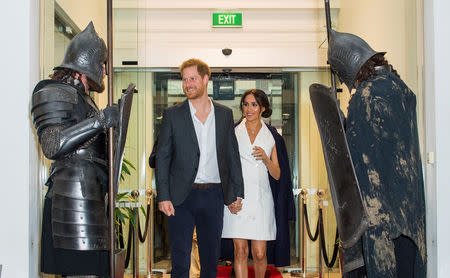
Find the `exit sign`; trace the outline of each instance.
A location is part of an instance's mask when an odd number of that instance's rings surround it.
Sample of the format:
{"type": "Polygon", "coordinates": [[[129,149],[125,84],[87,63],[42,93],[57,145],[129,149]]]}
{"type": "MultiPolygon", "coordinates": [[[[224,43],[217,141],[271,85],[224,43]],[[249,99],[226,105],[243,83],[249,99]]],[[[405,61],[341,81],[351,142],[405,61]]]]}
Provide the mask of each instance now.
{"type": "Polygon", "coordinates": [[[242,27],[242,13],[213,13],[212,16],[212,27],[242,27]]]}

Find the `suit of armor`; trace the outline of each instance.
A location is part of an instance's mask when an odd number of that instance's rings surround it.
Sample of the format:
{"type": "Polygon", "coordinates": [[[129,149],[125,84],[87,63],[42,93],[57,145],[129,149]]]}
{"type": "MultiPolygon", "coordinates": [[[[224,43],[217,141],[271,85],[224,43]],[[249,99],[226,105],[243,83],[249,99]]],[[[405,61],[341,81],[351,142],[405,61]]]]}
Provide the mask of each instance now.
{"type": "Polygon", "coordinates": [[[399,77],[383,57],[386,52],[376,52],[362,39],[352,34],[342,33],[331,30],[328,53],[328,58],[332,69],[349,89],[357,88],[349,103],[346,125],[346,135],[362,197],[370,222],[360,241],[349,249],[344,250],[344,277],[426,277],[425,203],[422,167],[420,154],[416,114],[416,96],[399,77]],[[362,266],[361,257],[364,257],[365,271],[362,266]],[[345,269],[346,261],[349,266],[345,269]]]}
{"type": "MultiPolygon", "coordinates": [[[[412,256],[414,277],[426,277],[425,203],[423,178],[416,119],[416,97],[403,81],[390,71],[382,69],[375,75],[360,84],[357,88],[349,103],[347,123],[347,138],[364,202],[368,212],[370,223],[368,228],[362,237],[363,254],[366,265],[367,277],[397,277],[398,257],[412,256]],[[409,238],[416,248],[397,251],[397,244],[408,243],[404,238],[409,238]]],[[[407,275],[403,277],[412,277],[407,275]]]]}
{"type": "Polygon", "coordinates": [[[109,255],[108,250],[109,242],[107,208],[105,199],[107,188],[107,157],[106,130],[117,123],[117,107],[109,107],[100,111],[89,95],[85,92],[85,87],[100,92],[104,89],[103,83],[104,73],[103,63],[106,59],[106,48],[103,40],[98,37],[91,22],[86,29],[75,37],[68,46],[63,63],[58,68],[55,80],[44,80],[38,83],[33,91],[31,113],[43,153],[49,159],[53,160],[47,181],[48,191],[45,198],[42,229],[41,260],[41,272],[68,275],[92,275],[107,276],[109,272],[109,255]]]}
{"type": "MultiPolygon", "coordinates": [[[[49,188],[46,197],[43,233],[42,254],[43,268],[44,272],[64,274],[64,271],[50,270],[55,267],[64,269],[64,263],[56,264],[52,267],[45,263],[57,249],[79,250],[80,255],[87,254],[81,250],[106,250],[108,245],[107,220],[105,197],[107,182],[106,148],[104,128],[101,123],[102,117],[95,104],[83,90],[62,82],[50,80],[44,80],[39,83],[33,93],[32,108],[32,116],[44,155],[48,158],[54,160],[51,166],[48,180],[46,184],[49,188]],[[45,242],[46,237],[52,242],[45,242]]],[[[52,259],[58,261],[57,256],[52,259]]]]}

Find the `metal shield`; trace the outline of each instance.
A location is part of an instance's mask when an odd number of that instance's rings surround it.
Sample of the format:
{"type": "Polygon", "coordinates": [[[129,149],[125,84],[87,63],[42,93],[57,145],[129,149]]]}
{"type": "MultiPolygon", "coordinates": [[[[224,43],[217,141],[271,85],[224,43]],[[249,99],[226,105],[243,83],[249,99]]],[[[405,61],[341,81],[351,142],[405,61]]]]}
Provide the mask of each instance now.
{"type": "Polygon", "coordinates": [[[117,128],[114,129],[114,180],[114,196],[118,196],[117,195],[120,179],[120,173],[121,173],[124,150],[127,134],[129,119],[131,113],[131,109],[133,97],[133,92],[134,94],[136,84],[130,83],[128,87],[119,100],[119,120],[117,128]]]}
{"type": "Polygon", "coordinates": [[[339,114],[339,110],[335,95],[331,88],[318,84],[312,84],[309,89],[311,101],[320,134],[330,188],[331,195],[334,206],[341,243],[344,248],[348,248],[354,245],[359,239],[366,229],[369,223],[367,213],[362,201],[361,194],[348,146],[344,130],[342,121],[339,114]]]}

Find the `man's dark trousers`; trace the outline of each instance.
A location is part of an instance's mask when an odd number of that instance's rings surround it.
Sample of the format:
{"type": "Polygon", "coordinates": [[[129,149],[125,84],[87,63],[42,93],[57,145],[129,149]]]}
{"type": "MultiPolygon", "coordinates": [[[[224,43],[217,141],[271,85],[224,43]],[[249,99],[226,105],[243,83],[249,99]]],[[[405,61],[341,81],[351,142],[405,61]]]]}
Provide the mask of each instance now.
{"type": "MultiPolygon", "coordinates": [[[[215,130],[216,150],[221,186],[217,185],[206,189],[202,184],[193,186],[199,170],[200,150],[189,106],[188,99],[184,102],[168,108],[164,112],[158,142],[156,156],[156,172],[157,198],[158,202],[171,201],[175,210],[175,216],[169,216],[169,235],[171,243],[172,277],[188,277],[189,263],[194,224],[196,225],[201,269],[201,278],[215,278],[222,227],[224,205],[232,204],[239,197],[244,199],[244,190],[241,166],[237,142],[234,131],[232,110],[224,106],[214,102],[215,130]]],[[[204,182],[219,182],[216,179],[204,182]]]]}
{"type": "Polygon", "coordinates": [[[204,189],[193,189],[182,204],[175,206],[175,216],[168,217],[168,226],[171,249],[172,267],[171,278],[188,278],[190,265],[193,230],[195,225],[197,231],[197,236],[201,269],[200,278],[215,278],[217,274],[217,264],[220,252],[220,246],[223,223],[223,216],[224,204],[222,192],[222,188],[220,185],[204,189]]]}

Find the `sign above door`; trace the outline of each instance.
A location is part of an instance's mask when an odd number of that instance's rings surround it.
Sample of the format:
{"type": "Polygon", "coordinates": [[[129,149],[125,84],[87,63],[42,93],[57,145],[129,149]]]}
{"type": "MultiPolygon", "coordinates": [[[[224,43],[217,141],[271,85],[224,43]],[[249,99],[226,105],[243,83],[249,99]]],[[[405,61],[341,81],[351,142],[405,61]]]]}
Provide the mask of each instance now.
{"type": "Polygon", "coordinates": [[[220,27],[237,28],[242,27],[242,13],[224,13],[214,12],[216,13],[212,13],[212,27],[220,27]]]}

